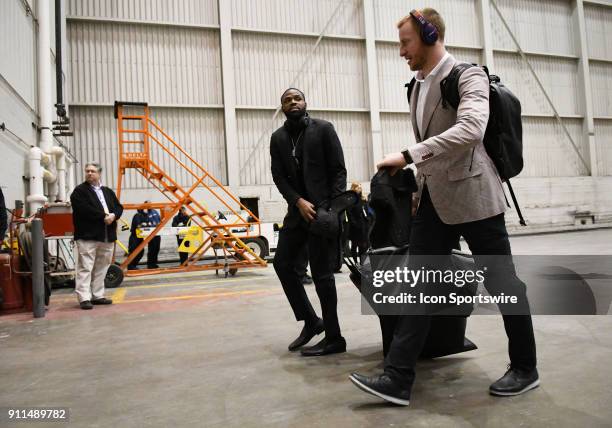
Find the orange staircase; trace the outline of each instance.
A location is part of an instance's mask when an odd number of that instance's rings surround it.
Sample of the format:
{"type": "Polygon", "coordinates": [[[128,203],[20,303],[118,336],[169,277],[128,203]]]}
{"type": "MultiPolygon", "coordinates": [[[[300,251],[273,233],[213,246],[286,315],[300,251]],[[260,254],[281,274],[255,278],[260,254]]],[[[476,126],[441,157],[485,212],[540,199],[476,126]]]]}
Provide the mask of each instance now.
{"type": "Polygon", "coordinates": [[[234,273],[239,268],[266,266],[266,262],[251,250],[241,239],[260,236],[260,220],[249,210],[219,181],[169,136],[150,116],[150,110],[147,103],[115,101],[114,115],[117,120],[118,132],[119,168],[117,195],[121,201],[121,193],[128,171],[132,170],[145,179],[166,198],[168,202],[141,204],[123,204],[125,209],[162,209],[162,221],[121,264],[121,269],[129,276],[145,275],[163,272],[175,272],[205,270],[221,270],[234,273]],[[201,243],[182,265],[175,267],[127,271],[127,267],[134,258],[166,225],[179,210],[184,205],[193,223],[202,229],[204,238],[201,243]],[[200,197],[213,202],[229,211],[237,220],[230,224],[219,222],[204,204],[195,199],[195,192],[200,197]],[[213,261],[203,259],[204,254],[212,250],[215,256],[213,261]],[[240,237],[235,234],[235,229],[241,229],[240,237]],[[244,210],[249,216],[239,213],[244,210]]]}

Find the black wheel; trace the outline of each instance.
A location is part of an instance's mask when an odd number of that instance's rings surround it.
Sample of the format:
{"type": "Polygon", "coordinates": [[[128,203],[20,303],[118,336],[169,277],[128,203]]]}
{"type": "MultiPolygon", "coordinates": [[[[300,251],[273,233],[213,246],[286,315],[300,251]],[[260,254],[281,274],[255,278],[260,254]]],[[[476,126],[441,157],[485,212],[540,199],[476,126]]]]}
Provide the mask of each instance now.
{"type": "Polygon", "coordinates": [[[105,281],[105,288],[114,288],[118,287],[122,283],[124,276],[123,272],[120,267],[114,264],[111,264],[108,269],[106,274],[105,281]]]}
{"type": "Polygon", "coordinates": [[[268,254],[268,250],[267,246],[265,242],[262,238],[248,238],[242,240],[257,256],[261,258],[265,258],[268,254]]]}
{"type": "Polygon", "coordinates": [[[235,276],[238,270],[237,268],[230,268],[232,269],[228,269],[230,270],[228,271],[231,276],[235,276]]]}

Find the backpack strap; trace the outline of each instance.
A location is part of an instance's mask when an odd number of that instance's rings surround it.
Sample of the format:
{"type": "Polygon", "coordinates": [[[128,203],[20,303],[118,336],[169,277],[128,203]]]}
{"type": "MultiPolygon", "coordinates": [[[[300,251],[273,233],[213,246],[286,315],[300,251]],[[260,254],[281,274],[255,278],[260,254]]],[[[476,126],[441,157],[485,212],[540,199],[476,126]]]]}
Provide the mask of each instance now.
{"type": "Polygon", "coordinates": [[[410,82],[405,84],[405,86],[407,89],[407,96],[408,104],[410,104],[411,95],[414,88],[415,82],[416,84],[416,79],[413,77],[410,82]]]}
{"type": "MultiPolygon", "coordinates": [[[[455,65],[448,75],[440,82],[440,86],[442,97],[442,105],[444,109],[449,105],[456,110],[458,107],[460,100],[459,90],[458,87],[460,78],[464,71],[472,67],[478,66],[476,64],[460,63],[455,65]]],[[[488,70],[484,70],[486,71],[488,76],[488,70]]]]}

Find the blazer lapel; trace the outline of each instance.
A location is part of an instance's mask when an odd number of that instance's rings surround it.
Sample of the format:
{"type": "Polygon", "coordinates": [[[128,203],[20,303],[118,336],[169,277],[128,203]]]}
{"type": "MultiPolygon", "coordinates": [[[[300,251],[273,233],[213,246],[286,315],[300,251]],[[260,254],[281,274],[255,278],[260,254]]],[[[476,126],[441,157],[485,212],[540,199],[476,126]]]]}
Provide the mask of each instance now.
{"type": "Polygon", "coordinates": [[[411,122],[415,137],[417,143],[422,141],[420,135],[417,124],[416,119],[416,111],[418,99],[418,95],[420,90],[420,83],[415,81],[415,86],[412,92],[410,102],[410,112],[411,122]]]}
{"type": "Polygon", "coordinates": [[[440,69],[434,78],[428,91],[423,113],[423,130],[422,135],[425,137],[434,112],[441,101],[441,96],[440,83],[451,71],[456,61],[452,55],[449,56],[440,69]]]}

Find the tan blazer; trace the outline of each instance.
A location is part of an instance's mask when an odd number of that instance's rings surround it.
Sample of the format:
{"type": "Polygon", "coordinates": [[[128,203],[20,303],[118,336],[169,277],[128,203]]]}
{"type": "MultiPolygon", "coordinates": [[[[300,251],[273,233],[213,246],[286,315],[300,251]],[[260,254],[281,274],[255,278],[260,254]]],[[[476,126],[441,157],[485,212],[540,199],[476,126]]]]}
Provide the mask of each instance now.
{"type": "Polygon", "coordinates": [[[456,112],[450,105],[443,109],[441,97],[440,81],[447,76],[457,62],[454,57],[449,56],[433,80],[427,95],[423,116],[423,136],[419,135],[416,119],[416,106],[421,83],[416,83],[410,99],[411,120],[417,143],[407,148],[418,170],[417,179],[419,186],[418,199],[426,182],[435,209],[441,220],[446,224],[459,224],[488,218],[504,212],[506,208],[506,202],[500,178],[493,163],[487,154],[483,144],[483,139],[489,115],[489,94],[488,79],[485,73],[478,67],[472,67],[463,72],[459,82],[460,103],[456,112]]]}

